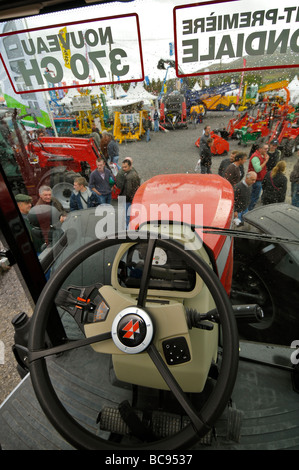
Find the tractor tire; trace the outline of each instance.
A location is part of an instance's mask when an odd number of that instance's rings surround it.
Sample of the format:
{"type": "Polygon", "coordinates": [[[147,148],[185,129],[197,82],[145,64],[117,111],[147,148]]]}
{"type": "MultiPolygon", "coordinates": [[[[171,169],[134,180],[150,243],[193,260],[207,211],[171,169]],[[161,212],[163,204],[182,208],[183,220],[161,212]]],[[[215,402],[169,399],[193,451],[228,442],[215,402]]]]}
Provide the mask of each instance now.
{"type": "Polygon", "coordinates": [[[51,177],[50,184],[51,188],[58,184],[62,183],[63,182],[71,184],[73,184],[75,178],[82,175],[80,173],[76,173],[73,171],[66,171],[62,173],[54,173],[51,177]]]}
{"type": "Polygon", "coordinates": [[[48,177],[43,180],[39,186],[46,185],[51,187],[53,196],[60,201],[66,211],[68,211],[70,207],[70,199],[73,189],[74,178],[81,176],[81,174],[73,171],[54,171],[48,177]]]}
{"type": "Polygon", "coordinates": [[[283,158],[287,158],[291,157],[296,150],[297,145],[296,144],[296,140],[298,139],[290,139],[292,140],[287,140],[284,146],[283,145],[282,154],[283,158]]]}

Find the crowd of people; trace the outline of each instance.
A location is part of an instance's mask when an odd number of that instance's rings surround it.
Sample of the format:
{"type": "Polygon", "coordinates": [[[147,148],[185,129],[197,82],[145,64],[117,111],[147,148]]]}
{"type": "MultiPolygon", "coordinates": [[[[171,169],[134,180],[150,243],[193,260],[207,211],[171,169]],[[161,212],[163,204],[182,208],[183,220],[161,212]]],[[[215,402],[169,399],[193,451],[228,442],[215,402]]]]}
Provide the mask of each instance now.
{"type": "MultiPolygon", "coordinates": [[[[111,171],[108,161],[103,158],[97,159],[96,164],[97,168],[91,172],[88,182],[85,177],[79,176],[74,178],[73,189],[70,199],[69,212],[87,209],[103,204],[110,204],[112,197],[112,188],[116,187],[118,191],[118,195],[124,197],[126,202],[126,222],[129,222],[130,207],[135,193],[140,185],[140,178],[133,165],[133,161],[131,157],[126,157],[123,161],[121,166],[115,177],[111,171]]],[[[44,248],[58,240],[63,232],[62,225],[67,216],[67,212],[59,200],[53,196],[51,187],[43,185],[39,188],[38,199],[34,206],[32,197],[26,194],[16,194],[15,199],[21,213],[37,254],[40,254],[44,248]]]]}
{"type": "MultiPolygon", "coordinates": [[[[69,212],[96,207],[101,204],[110,204],[112,200],[112,193],[125,198],[126,204],[126,222],[129,223],[130,208],[134,196],[140,184],[140,178],[135,168],[131,157],[125,157],[119,166],[119,146],[112,133],[105,131],[101,133],[94,124],[90,135],[102,156],[96,160],[96,169],[91,172],[89,180],[79,175],[73,181],[73,191],[70,198],[69,212]]],[[[53,196],[51,187],[42,185],[39,189],[38,199],[34,207],[32,197],[26,194],[17,194],[15,198],[36,250],[38,254],[47,246],[56,239],[62,224],[67,216],[67,212],[58,199],[53,196]]],[[[145,133],[145,142],[151,141],[150,132],[153,126],[149,115],[143,122],[145,133]]],[[[159,115],[156,109],[153,116],[154,132],[159,132],[159,115]]]]}
{"type": "MultiPolygon", "coordinates": [[[[234,190],[234,221],[237,226],[243,225],[243,215],[254,208],[259,200],[263,205],[285,201],[288,182],[286,175],[286,162],[282,160],[277,141],[273,139],[269,144],[261,143],[249,158],[245,152],[233,150],[227,158],[221,160],[217,173],[231,183],[234,190]],[[248,165],[247,172],[244,167],[248,159],[248,165]]],[[[134,196],[140,184],[140,178],[130,157],[126,157],[119,167],[119,147],[112,134],[104,131],[102,135],[94,128],[92,134],[102,156],[96,162],[96,169],[92,171],[88,181],[80,175],[74,179],[73,190],[70,199],[69,211],[76,211],[98,206],[100,204],[110,204],[112,199],[112,192],[125,197],[127,212],[127,225],[129,221],[130,208],[134,196]],[[117,172],[111,171],[111,163],[117,166],[117,172]]],[[[53,196],[51,188],[47,186],[40,186],[37,203],[32,208],[32,198],[25,194],[16,195],[16,200],[32,238],[36,250],[39,254],[44,247],[53,241],[66,217],[67,213],[58,199],[53,196]],[[46,207],[52,209],[47,211],[46,207]]],[[[206,125],[200,139],[199,150],[199,160],[195,170],[205,174],[212,174],[212,161],[213,157],[211,149],[213,142],[210,125],[206,125]]],[[[290,174],[292,205],[299,207],[299,157],[290,174]]],[[[150,133],[151,125],[146,126],[146,142],[150,141],[150,133]]],[[[158,113],[153,120],[157,131],[158,113]]]]}
{"type": "MultiPolygon", "coordinates": [[[[247,173],[245,175],[244,165],[249,156],[244,152],[240,152],[235,150],[231,152],[228,158],[222,160],[218,169],[218,174],[230,182],[234,190],[234,206],[235,224],[238,226],[244,225],[243,216],[246,212],[252,210],[260,200],[262,205],[284,202],[286,197],[288,181],[286,174],[286,162],[281,159],[281,152],[278,148],[278,141],[274,139],[268,144],[261,142],[249,157],[247,173]]],[[[211,148],[213,144],[213,139],[211,136],[211,126],[206,125],[200,139],[199,150],[199,159],[194,171],[199,171],[203,174],[212,173],[212,153],[211,148]]],[[[292,205],[299,207],[299,158],[292,170],[290,176],[292,205]]]]}

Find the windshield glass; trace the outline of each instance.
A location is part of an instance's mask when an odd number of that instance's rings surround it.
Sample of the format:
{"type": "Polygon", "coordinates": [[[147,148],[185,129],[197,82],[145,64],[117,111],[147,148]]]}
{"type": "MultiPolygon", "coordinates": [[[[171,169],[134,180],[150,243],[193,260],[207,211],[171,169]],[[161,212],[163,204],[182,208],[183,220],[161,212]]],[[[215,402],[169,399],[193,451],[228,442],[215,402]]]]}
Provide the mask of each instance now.
{"type": "MultiPolygon", "coordinates": [[[[298,336],[299,257],[298,252],[299,214],[299,119],[298,8],[295,2],[247,2],[243,1],[199,3],[191,0],[186,4],[179,0],[137,0],[130,2],[112,2],[30,16],[24,9],[22,16],[3,18],[0,23],[0,159],[1,171],[29,237],[28,246],[39,260],[47,282],[68,257],[86,243],[129,228],[141,235],[148,229],[186,243],[186,238],[203,246],[194,250],[202,256],[220,279],[233,305],[259,304],[265,317],[238,321],[239,332],[242,339],[289,346],[298,336]],[[185,225],[187,232],[177,234],[172,227],[185,225]],[[214,233],[217,228],[228,232],[214,233]]],[[[90,266],[86,262],[72,283],[119,283],[125,293],[139,287],[138,263],[143,262],[133,236],[126,248],[112,251],[90,266]]],[[[183,304],[197,285],[193,269],[160,248],[153,259],[152,287],[179,299],[183,304]]],[[[3,294],[12,287],[4,260],[1,276],[3,294]]],[[[2,234],[2,250],[8,250],[11,242],[2,234]]],[[[0,203],[5,210],[4,198],[0,203]]]]}

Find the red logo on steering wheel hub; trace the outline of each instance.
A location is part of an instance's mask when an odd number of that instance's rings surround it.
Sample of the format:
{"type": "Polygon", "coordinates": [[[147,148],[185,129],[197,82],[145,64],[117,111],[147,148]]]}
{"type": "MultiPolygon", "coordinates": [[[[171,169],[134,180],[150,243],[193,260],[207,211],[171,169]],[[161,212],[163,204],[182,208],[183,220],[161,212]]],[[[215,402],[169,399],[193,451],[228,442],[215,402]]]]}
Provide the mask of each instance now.
{"type": "Polygon", "coordinates": [[[126,331],[126,332],[123,336],[123,338],[126,338],[134,340],[135,336],[135,333],[139,333],[140,335],[140,329],[139,322],[137,319],[134,323],[132,319],[122,328],[122,331],[126,331]]]}

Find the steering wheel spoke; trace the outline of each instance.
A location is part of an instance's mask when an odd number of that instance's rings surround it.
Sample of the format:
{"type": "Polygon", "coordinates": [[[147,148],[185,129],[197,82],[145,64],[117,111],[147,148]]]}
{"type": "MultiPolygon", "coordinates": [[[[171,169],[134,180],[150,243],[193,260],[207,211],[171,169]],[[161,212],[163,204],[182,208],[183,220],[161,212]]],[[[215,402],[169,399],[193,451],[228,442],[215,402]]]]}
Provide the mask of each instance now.
{"type": "Polygon", "coordinates": [[[202,431],[206,426],[206,430],[203,432],[209,432],[210,427],[205,425],[198,414],[198,413],[171,373],[169,369],[162,358],[154,344],[151,344],[147,350],[149,356],[155,365],[171,391],[186,413],[190,420],[196,432],[202,431]]]}
{"type": "Polygon", "coordinates": [[[149,239],[144,263],[144,266],[141,279],[139,293],[138,297],[137,304],[140,307],[144,307],[145,305],[148,288],[149,281],[151,268],[152,266],[152,262],[156,245],[156,239],[149,239]]]}
{"type": "Polygon", "coordinates": [[[41,359],[54,355],[60,354],[65,352],[83,347],[89,345],[111,339],[111,331],[97,335],[88,338],[78,339],[80,340],[69,341],[63,344],[56,346],[36,351],[29,351],[28,357],[29,363],[41,359]]]}

